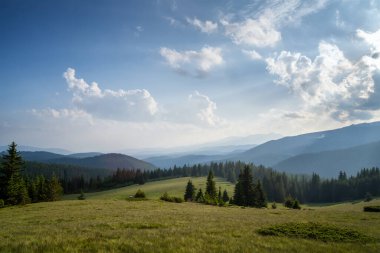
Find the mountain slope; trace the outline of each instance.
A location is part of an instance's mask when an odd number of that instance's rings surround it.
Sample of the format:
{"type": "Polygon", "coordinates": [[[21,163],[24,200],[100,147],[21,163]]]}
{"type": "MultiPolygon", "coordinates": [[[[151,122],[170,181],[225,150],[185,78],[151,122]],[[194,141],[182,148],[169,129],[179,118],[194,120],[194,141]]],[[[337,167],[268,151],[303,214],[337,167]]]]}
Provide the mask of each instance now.
{"type": "Polygon", "coordinates": [[[267,142],[242,153],[235,155],[231,159],[236,160],[240,160],[257,164],[262,164],[268,166],[272,166],[290,157],[306,153],[312,153],[332,150],[343,149],[365,144],[376,141],[380,141],[380,122],[374,122],[355,125],[333,130],[311,133],[295,136],[280,138],[282,139],[267,142]]]}
{"type": "MultiPolygon", "coordinates": [[[[24,160],[54,164],[60,164],[71,165],[90,168],[101,168],[110,169],[125,168],[132,169],[151,170],[155,169],[155,166],[151,164],[133,157],[121,154],[104,154],[91,157],[80,158],[62,155],[46,152],[40,151],[32,152],[26,151],[20,152],[20,153],[24,160]]],[[[77,156],[84,156],[87,154],[80,154],[77,156]]]]}
{"type": "Polygon", "coordinates": [[[346,149],[342,149],[315,153],[310,153],[298,155],[282,161],[272,167],[275,169],[293,173],[316,172],[322,176],[329,177],[336,177],[341,169],[350,175],[355,174],[358,170],[363,168],[380,167],[380,141],[372,143],[358,146],[346,149]]]}

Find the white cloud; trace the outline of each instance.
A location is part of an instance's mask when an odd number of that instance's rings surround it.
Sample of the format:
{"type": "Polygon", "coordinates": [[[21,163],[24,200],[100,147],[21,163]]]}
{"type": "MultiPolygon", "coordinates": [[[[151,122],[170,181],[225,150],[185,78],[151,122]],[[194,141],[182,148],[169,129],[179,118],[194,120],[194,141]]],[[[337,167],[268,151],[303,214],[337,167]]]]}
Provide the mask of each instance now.
{"type": "MultiPolygon", "coordinates": [[[[371,118],[371,113],[367,111],[366,105],[375,91],[375,85],[373,77],[375,71],[379,69],[379,60],[364,55],[359,61],[353,63],[345,57],[342,51],[335,45],[321,41],[319,45],[319,55],[313,60],[299,53],[295,53],[283,51],[276,57],[271,57],[266,59],[267,65],[267,70],[272,74],[278,76],[276,83],[286,86],[303,100],[306,111],[311,111],[317,114],[326,113],[335,119],[341,121],[346,121],[360,118],[365,119],[371,118]]],[[[380,109],[380,101],[376,104],[380,109]]]]}
{"type": "Polygon", "coordinates": [[[207,20],[203,22],[195,17],[194,19],[186,18],[186,21],[201,31],[201,32],[210,34],[216,32],[218,29],[218,24],[207,20]]]}
{"type": "Polygon", "coordinates": [[[168,65],[176,71],[183,74],[189,74],[194,76],[201,77],[208,73],[215,67],[223,63],[222,48],[205,46],[199,51],[182,51],[182,52],[167,48],[164,47],[160,49],[160,53],[162,57],[164,57],[168,65]]]}
{"type": "Polygon", "coordinates": [[[155,100],[148,91],[144,89],[128,90],[123,90],[121,89],[117,91],[107,89],[105,90],[101,90],[98,84],[94,82],[89,85],[85,80],[76,78],[74,69],[69,68],[63,75],[68,85],[69,90],[73,92],[73,103],[77,108],[97,117],[116,120],[127,121],[149,121],[158,113],[158,105],[155,100]]]}
{"type": "Polygon", "coordinates": [[[262,58],[262,57],[257,51],[253,50],[242,50],[242,52],[253,60],[261,60],[262,58]]]}
{"type": "Polygon", "coordinates": [[[74,119],[72,120],[79,119],[84,119],[86,118],[91,123],[92,119],[91,115],[84,111],[76,109],[56,109],[49,108],[40,110],[34,109],[30,110],[34,115],[45,118],[45,117],[49,117],[57,119],[65,118],[66,119],[74,119]]]}
{"type": "Polygon", "coordinates": [[[199,121],[204,124],[211,126],[216,126],[222,123],[223,121],[222,119],[217,116],[215,112],[216,112],[217,108],[216,103],[211,100],[208,96],[201,94],[197,91],[193,92],[195,93],[189,95],[188,99],[190,106],[194,111],[195,109],[195,115],[198,120],[199,121]]]}
{"type": "Polygon", "coordinates": [[[234,43],[238,45],[242,44],[254,46],[259,47],[264,47],[273,46],[281,40],[281,33],[277,31],[273,22],[273,14],[268,10],[265,14],[261,15],[258,19],[253,19],[249,18],[241,22],[230,23],[229,21],[225,20],[221,20],[221,24],[224,26],[226,35],[231,38],[234,43]]]}
{"type": "Polygon", "coordinates": [[[380,29],[375,32],[371,33],[370,32],[366,32],[360,29],[357,29],[356,33],[357,37],[358,37],[364,40],[367,44],[371,46],[371,51],[372,49],[373,53],[380,52],[380,29]]]}
{"type": "Polygon", "coordinates": [[[302,20],[302,18],[319,11],[326,6],[328,0],[312,0],[308,1],[294,0],[285,1],[281,0],[276,0],[272,1],[268,1],[260,7],[256,6],[256,4],[252,5],[252,8],[248,7],[238,16],[240,20],[236,22],[231,22],[227,16],[237,16],[235,15],[227,15],[219,21],[225,29],[225,35],[231,38],[234,43],[238,45],[247,45],[257,47],[274,47],[282,38],[280,30],[282,27],[293,24],[298,25],[302,20]]]}
{"type": "Polygon", "coordinates": [[[336,27],[341,28],[343,28],[345,26],[345,22],[343,21],[341,17],[340,12],[339,10],[336,10],[336,19],[335,21],[336,27]]]}

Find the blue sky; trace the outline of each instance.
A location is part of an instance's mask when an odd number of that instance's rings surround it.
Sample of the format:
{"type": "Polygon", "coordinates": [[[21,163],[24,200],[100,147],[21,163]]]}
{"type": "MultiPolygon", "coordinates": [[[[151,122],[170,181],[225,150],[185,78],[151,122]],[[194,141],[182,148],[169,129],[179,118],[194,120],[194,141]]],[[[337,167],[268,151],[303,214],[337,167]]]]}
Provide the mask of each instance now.
{"type": "Polygon", "coordinates": [[[141,1],[8,1],[0,2],[0,144],[4,145],[14,140],[20,144],[47,147],[60,147],[75,151],[113,151],[127,148],[176,147],[209,142],[232,136],[275,133],[283,135],[290,135],[339,127],[356,123],[380,120],[380,97],[378,87],[380,83],[380,5],[378,1],[319,0],[261,1],[195,1],[173,0],[141,1]]]}

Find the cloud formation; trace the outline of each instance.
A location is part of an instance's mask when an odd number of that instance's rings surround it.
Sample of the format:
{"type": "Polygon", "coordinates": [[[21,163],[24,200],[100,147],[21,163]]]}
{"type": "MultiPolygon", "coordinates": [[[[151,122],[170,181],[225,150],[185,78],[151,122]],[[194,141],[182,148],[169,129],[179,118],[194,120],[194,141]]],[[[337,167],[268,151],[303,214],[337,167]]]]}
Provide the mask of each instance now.
{"type": "Polygon", "coordinates": [[[190,75],[198,77],[202,77],[208,73],[214,68],[220,65],[224,62],[222,55],[222,49],[218,47],[205,46],[199,51],[178,51],[164,47],[160,49],[160,54],[165,60],[168,65],[173,69],[179,73],[184,74],[190,75]]]}
{"type": "Polygon", "coordinates": [[[124,121],[150,121],[158,113],[158,104],[148,91],[144,89],[126,90],[121,89],[117,91],[107,89],[105,90],[101,90],[96,82],[89,84],[83,79],[78,79],[75,75],[75,70],[69,67],[63,75],[68,85],[69,90],[73,92],[73,102],[76,107],[92,115],[102,118],[124,121]]]}
{"type": "Polygon", "coordinates": [[[254,60],[261,60],[262,58],[262,57],[257,51],[253,50],[244,50],[244,49],[241,51],[251,59],[254,60]]]}
{"type": "MultiPolygon", "coordinates": [[[[282,27],[292,24],[299,24],[303,17],[319,11],[326,6],[327,0],[312,0],[308,1],[294,0],[285,1],[279,0],[265,2],[265,5],[259,7],[254,4],[250,7],[249,5],[240,15],[240,20],[231,22],[228,15],[220,20],[225,30],[225,35],[231,39],[236,44],[262,48],[267,47],[273,47],[282,40],[282,36],[280,31],[282,27]]],[[[235,15],[229,15],[234,17],[235,15]]]]}
{"type": "MultiPolygon", "coordinates": [[[[326,113],[336,120],[341,121],[345,121],[359,119],[368,119],[372,117],[366,105],[374,94],[375,90],[375,83],[373,77],[376,71],[380,69],[379,60],[366,55],[362,57],[356,62],[352,62],[345,57],[343,53],[336,45],[321,41],[319,44],[319,55],[313,60],[302,54],[283,51],[278,56],[267,58],[266,60],[269,73],[278,77],[275,82],[286,87],[303,100],[305,108],[303,109],[317,113],[326,113]]],[[[380,108],[380,101],[376,103],[376,109],[380,108]]]]}
{"type": "Polygon", "coordinates": [[[218,31],[218,24],[211,21],[207,20],[203,22],[195,17],[193,19],[187,18],[186,19],[187,22],[192,25],[199,30],[204,33],[210,34],[218,31]]]}

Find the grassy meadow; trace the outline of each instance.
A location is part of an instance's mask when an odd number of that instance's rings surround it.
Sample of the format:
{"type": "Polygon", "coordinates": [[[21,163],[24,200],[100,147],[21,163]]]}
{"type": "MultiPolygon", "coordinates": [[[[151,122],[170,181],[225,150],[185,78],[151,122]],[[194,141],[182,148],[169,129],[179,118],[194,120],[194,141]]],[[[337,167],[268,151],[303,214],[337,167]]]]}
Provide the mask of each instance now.
{"type": "MultiPolygon", "coordinates": [[[[363,212],[363,205],[380,205],[380,200],[374,200],[369,203],[360,202],[321,206],[303,206],[303,210],[293,210],[285,209],[279,203],[277,209],[263,209],[232,207],[219,207],[193,203],[170,203],[157,200],[164,191],[174,196],[182,196],[188,177],[148,183],[142,186],[132,186],[96,193],[86,194],[87,199],[82,201],[74,199],[79,195],[66,196],[64,201],[39,203],[22,206],[7,207],[0,209],[0,252],[325,252],[380,252],[380,214],[363,212]],[[256,231],[261,228],[288,223],[306,223],[315,222],[353,230],[373,238],[373,241],[366,243],[349,243],[325,242],[309,239],[303,239],[288,237],[262,236],[256,231]],[[150,200],[142,201],[128,201],[128,196],[134,194],[140,187],[150,200]]],[[[217,186],[221,185],[232,194],[232,185],[217,178],[217,186]]],[[[195,185],[204,187],[205,178],[193,178],[195,185]]]]}

